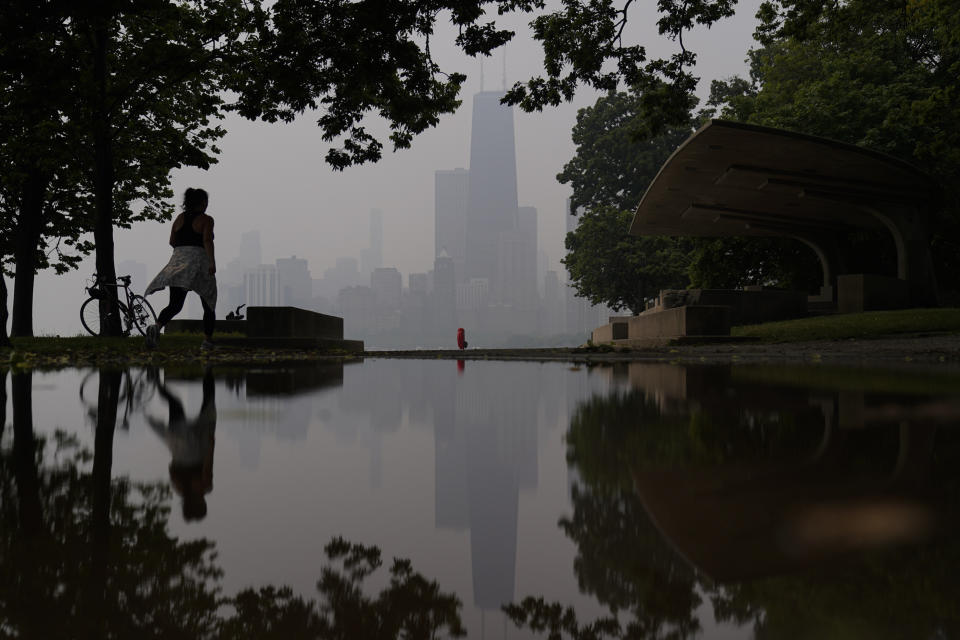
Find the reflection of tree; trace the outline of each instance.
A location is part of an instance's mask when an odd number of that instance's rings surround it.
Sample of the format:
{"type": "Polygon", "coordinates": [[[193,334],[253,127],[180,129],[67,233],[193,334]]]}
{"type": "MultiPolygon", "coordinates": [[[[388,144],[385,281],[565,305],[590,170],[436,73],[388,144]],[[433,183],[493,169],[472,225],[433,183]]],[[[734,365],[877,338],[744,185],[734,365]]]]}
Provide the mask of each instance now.
{"type": "Polygon", "coordinates": [[[567,437],[569,462],[589,485],[616,483],[625,487],[633,485],[632,474],[641,469],[707,466],[760,459],[766,461],[801,455],[806,451],[812,451],[821,437],[821,427],[810,423],[810,417],[819,418],[811,411],[805,414],[795,411],[780,412],[767,409],[752,409],[737,402],[700,403],[675,407],[669,412],[663,411],[655,400],[640,389],[588,399],[578,407],[573,415],[567,437]]]}
{"type": "MultiPolygon", "coordinates": [[[[927,483],[908,490],[889,484],[863,496],[936,506],[942,536],[919,544],[831,556],[831,561],[774,577],[718,584],[682,559],[653,523],[634,484],[650,469],[677,469],[707,477],[730,478],[735,470],[799,469],[786,491],[809,480],[836,484],[838,492],[877,475],[864,472],[865,465],[889,468],[890,429],[873,428],[849,434],[837,457],[815,467],[805,462],[823,434],[823,418],[810,410],[809,397],[769,386],[734,390],[738,396],[731,402],[721,392],[665,406],[639,390],[593,398],[577,407],[567,437],[567,457],[582,482],[572,492],[573,513],[559,524],[579,548],[574,567],[582,591],[595,595],[618,621],[601,620],[602,626],[581,625],[573,611],[532,597],[506,610],[518,626],[550,630],[555,638],[686,638],[698,632],[697,610],[704,594],[711,599],[718,620],[753,625],[756,638],[845,638],[960,637],[960,613],[955,605],[960,589],[960,542],[949,536],[960,524],[960,473],[960,431],[939,430],[927,483]]],[[[737,496],[748,487],[722,483],[737,496]]],[[[781,484],[764,487],[778,497],[781,484]]]]}
{"type": "Polygon", "coordinates": [[[393,560],[389,584],[375,597],[365,595],[362,584],[381,564],[379,549],[335,540],[325,547],[329,561],[342,567],[325,566],[318,584],[319,604],[294,595],[290,588],[271,586],[243,591],[234,598],[221,597],[214,544],[206,539],[180,541],[167,530],[172,494],[166,482],[142,483],[111,477],[113,439],[121,372],[100,372],[97,428],[92,453],[74,438],[58,432],[52,442],[33,434],[30,372],[13,374],[14,444],[0,451],[0,602],[0,638],[267,638],[427,638],[464,635],[459,615],[460,600],[414,571],[407,560],[393,560]]]}
{"type": "MultiPolygon", "coordinates": [[[[52,447],[52,460],[45,460],[50,443],[33,437],[32,424],[20,424],[16,438],[29,443],[2,452],[0,468],[0,576],[0,629],[16,637],[203,637],[214,629],[219,571],[213,563],[213,544],[207,541],[178,542],[167,530],[170,492],[164,483],[132,483],[126,480],[110,480],[112,439],[119,375],[101,375],[101,412],[94,453],[81,447],[75,439],[58,433],[52,447]],[[36,503],[36,510],[11,507],[24,501],[36,503]],[[23,453],[29,445],[31,456],[23,453]]],[[[20,419],[30,415],[29,374],[20,373],[13,390],[14,413],[20,419]]]]}
{"type": "Polygon", "coordinates": [[[253,637],[261,638],[376,639],[410,638],[427,640],[438,637],[461,637],[465,634],[459,615],[461,603],[455,595],[443,593],[436,582],[430,581],[414,571],[408,560],[395,559],[390,569],[390,583],[375,598],[364,594],[360,584],[382,565],[379,548],[352,544],[337,537],[324,548],[328,559],[341,564],[340,568],[328,566],[323,569],[317,587],[322,597],[319,605],[295,595],[289,588],[266,587],[242,591],[231,601],[237,614],[224,622],[221,636],[225,638],[253,637]]]}

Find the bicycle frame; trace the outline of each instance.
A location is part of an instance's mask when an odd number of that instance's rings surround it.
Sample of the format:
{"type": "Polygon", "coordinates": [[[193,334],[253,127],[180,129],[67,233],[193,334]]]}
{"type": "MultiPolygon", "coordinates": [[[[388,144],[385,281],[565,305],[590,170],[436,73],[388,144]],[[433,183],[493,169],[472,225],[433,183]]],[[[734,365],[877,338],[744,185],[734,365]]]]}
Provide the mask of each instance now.
{"type": "Polygon", "coordinates": [[[128,335],[135,327],[142,335],[150,318],[156,319],[155,313],[145,298],[130,291],[131,276],[118,276],[114,282],[103,281],[97,274],[93,274],[93,284],[85,288],[91,297],[81,308],[81,318],[85,328],[92,334],[97,335],[96,331],[88,325],[87,321],[83,319],[86,306],[94,300],[101,301],[102,291],[109,287],[117,289],[116,305],[117,309],[111,312],[119,311],[124,335],[128,335]],[[119,294],[119,289],[123,289],[123,296],[119,294]],[[148,316],[143,310],[149,311],[148,316]]]}

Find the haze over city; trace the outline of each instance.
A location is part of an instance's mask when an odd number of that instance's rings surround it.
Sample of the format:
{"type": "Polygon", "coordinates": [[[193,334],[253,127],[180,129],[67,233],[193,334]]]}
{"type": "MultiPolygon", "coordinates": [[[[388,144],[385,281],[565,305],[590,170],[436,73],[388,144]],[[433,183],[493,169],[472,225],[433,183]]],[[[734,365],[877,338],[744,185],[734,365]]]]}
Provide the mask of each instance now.
{"type": "MultiPolygon", "coordinates": [[[[173,186],[178,203],[186,186],[204,187],[210,194],[210,212],[216,220],[216,247],[221,268],[237,257],[242,233],[259,230],[263,263],[293,256],[307,260],[313,278],[319,278],[343,256],[358,259],[368,245],[370,210],[383,211],[383,266],[399,269],[406,289],[409,274],[430,272],[434,262],[435,171],[469,167],[472,97],[479,89],[496,90],[540,72],[542,54],[520,19],[502,21],[519,34],[504,51],[482,61],[465,57],[453,46],[454,32],[448,27],[437,34],[431,49],[443,68],[469,75],[460,96],[462,103],[457,113],[442,117],[437,126],[414,139],[412,148],[394,153],[387,149],[381,162],[334,172],[323,160],[329,146],[322,141],[315,114],[305,113],[292,124],[252,123],[232,115],[221,123],[228,133],[220,144],[219,162],[208,171],[190,169],[174,171],[173,186]]],[[[563,237],[566,231],[565,202],[571,189],[556,182],[556,175],[575,153],[570,134],[579,108],[592,104],[597,95],[583,89],[571,103],[529,114],[514,108],[518,205],[537,208],[538,247],[546,256],[548,269],[558,271],[563,282],[563,237]]],[[[685,38],[684,46],[699,53],[700,96],[705,97],[710,80],[743,73],[758,1],[739,5],[736,16],[710,29],[698,29],[685,38]]],[[[83,285],[94,269],[91,255],[76,270],[58,277],[51,272],[39,273],[35,295],[35,333],[72,335],[82,331],[76,311],[85,296],[83,285]]],[[[130,260],[145,264],[148,279],[168,260],[168,223],[145,222],[115,232],[117,264],[130,260]]],[[[655,8],[639,6],[629,25],[651,55],[670,55],[679,45],[656,35],[655,8]]],[[[166,303],[166,293],[150,297],[157,310],[166,303]]],[[[230,310],[221,302],[216,313],[221,318],[230,310]]],[[[147,283],[134,281],[134,288],[142,291],[147,283]]]]}

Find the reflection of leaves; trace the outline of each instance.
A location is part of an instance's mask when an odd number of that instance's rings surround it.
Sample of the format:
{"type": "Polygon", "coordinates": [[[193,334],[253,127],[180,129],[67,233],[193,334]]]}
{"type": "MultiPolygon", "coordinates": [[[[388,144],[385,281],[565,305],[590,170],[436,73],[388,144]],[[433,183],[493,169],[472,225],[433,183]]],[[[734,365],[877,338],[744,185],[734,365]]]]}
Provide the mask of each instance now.
{"type": "Polygon", "coordinates": [[[354,544],[336,537],[325,548],[329,561],[342,563],[342,571],[335,566],[324,567],[317,587],[321,597],[320,604],[295,596],[290,588],[263,587],[258,590],[246,589],[228,601],[235,609],[235,615],[222,623],[220,637],[347,639],[351,638],[380,639],[404,638],[429,640],[440,635],[459,637],[465,635],[459,615],[460,601],[454,594],[442,593],[438,584],[415,572],[407,559],[395,559],[390,570],[390,584],[374,598],[364,594],[362,582],[381,566],[381,552],[377,547],[354,544]]]}
{"type": "Polygon", "coordinates": [[[38,440],[36,455],[38,495],[46,527],[39,535],[29,536],[20,527],[15,507],[18,499],[8,452],[3,452],[0,468],[0,575],[5,576],[0,587],[0,627],[20,637],[74,637],[80,629],[96,630],[93,634],[104,637],[208,637],[215,627],[220,570],[214,563],[213,543],[203,539],[180,543],[167,529],[171,492],[166,483],[133,483],[124,479],[112,481],[109,550],[103,558],[91,553],[98,530],[92,523],[94,488],[90,468],[92,453],[79,446],[75,437],[57,433],[52,465],[42,466],[47,443],[38,440]]]}
{"type": "Polygon", "coordinates": [[[382,565],[380,549],[335,538],[324,548],[331,565],[324,567],[319,581],[320,603],[295,595],[290,587],[270,585],[242,591],[232,598],[220,598],[221,569],[217,565],[214,544],[206,539],[179,541],[167,531],[172,493],[167,482],[135,483],[125,478],[110,480],[109,527],[98,527],[93,502],[96,489],[90,468],[94,456],[71,435],[56,433],[54,450],[44,466],[47,443],[40,439],[28,455],[37,472],[39,501],[45,528],[37,535],[30,534],[21,521],[13,451],[0,451],[0,615],[0,637],[60,638],[78,636],[128,638],[315,638],[321,640],[354,638],[427,640],[441,635],[455,637],[466,635],[459,616],[460,600],[415,571],[408,560],[394,559],[389,585],[373,598],[365,594],[362,582],[382,565]],[[107,530],[108,540],[97,539],[107,530]]]}
{"type": "Polygon", "coordinates": [[[578,552],[574,565],[580,588],[588,593],[592,593],[616,615],[620,611],[629,611],[634,618],[626,625],[624,638],[683,638],[696,633],[700,627],[694,613],[702,602],[697,590],[697,574],[665,541],[647,514],[639,498],[630,490],[598,488],[594,490],[575,486],[572,495],[574,512],[572,517],[561,520],[560,525],[568,536],[577,544],[578,552]]]}
{"type": "Polygon", "coordinates": [[[619,623],[615,617],[602,618],[591,623],[581,626],[572,607],[564,607],[558,603],[548,603],[542,598],[527,597],[519,604],[512,604],[504,607],[505,614],[520,628],[529,627],[532,631],[541,633],[547,631],[549,640],[561,640],[565,634],[573,640],[601,640],[608,637],[619,638],[621,630],[619,623]]]}
{"type": "MultiPolygon", "coordinates": [[[[578,547],[574,566],[581,590],[596,596],[622,622],[624,638],[686,638],[700,631],[696,614],[706,593],[720,622],[753,625],[756,638],[843,638],[960,637],[960,619],[955,604],[960,588],[960,544],[947,537],[916,546],[852,555],[802,572],[739,583],[715,584],[681,558],[655,527],[633,487],[634,471],[666,466],[704,470],[758,464],[768,466],[781,459],[796,460],[812,450],[822,432],[823,415],[810,403],[807,389],[751,384],[707,384],[690,404],[666,400],[662,406],[639,390],[591,399],[577,407],[567,436],[568,460],[582,482],[572,488],[572,515],[561,520],[559,525],[578,547]]],[[[939,430],[928,468],[930,481],[919,498],[941,505],[938,514],[943,525],[958,526],[960,437],[954,430],[939,430]]],[[[897,433],[885,428],[847,434],[841,463],[844,477],[855,478],[865,466],[889,469],[900,444],[897,433]]],[[[582,628],[565,623],[556,628],[575,639],[582,628]]],[[[524,624],[534,612],[514,619],[524,624]]]]}

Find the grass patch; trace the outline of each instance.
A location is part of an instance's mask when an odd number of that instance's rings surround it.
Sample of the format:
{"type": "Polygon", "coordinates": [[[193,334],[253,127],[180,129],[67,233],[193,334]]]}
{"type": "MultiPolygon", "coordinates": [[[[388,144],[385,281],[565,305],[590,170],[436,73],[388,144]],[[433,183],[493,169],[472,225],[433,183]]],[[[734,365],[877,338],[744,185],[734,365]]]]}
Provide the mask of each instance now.
{"type": "Polygon", "coordinates": [[[756,338],[764,342],[793,342],[823,340],[868,339],[892,336],[900,334],[947,333],[960,333],[960,308],[937,308],[933,309],[913,309],[830,315],[753,325],[736,326],[731,329],[731,335],[756,338]]]}
{"type": "MultiPolygon", "coordinates": [[[[27,368],[57,368],[73,366],[147,366],[197,362],[214,363],[252,364],[266,362],[323,359],[340,354],[313,350],[267,349],[248,347],[218,348],[212,351],[201,351],[202,335],[185,333],[162,334],[158,348],[147,350],[143,336],[109,337],[77,336],[65,337],[53,336],[12,338],[13,348],[0,348],[0,367],[27,368]]],[[[242,337],[237,333],[219,333],[213,338],[242,337]]]]}

